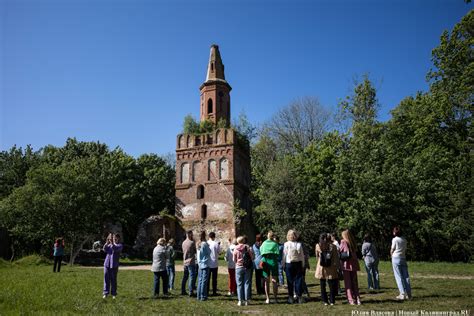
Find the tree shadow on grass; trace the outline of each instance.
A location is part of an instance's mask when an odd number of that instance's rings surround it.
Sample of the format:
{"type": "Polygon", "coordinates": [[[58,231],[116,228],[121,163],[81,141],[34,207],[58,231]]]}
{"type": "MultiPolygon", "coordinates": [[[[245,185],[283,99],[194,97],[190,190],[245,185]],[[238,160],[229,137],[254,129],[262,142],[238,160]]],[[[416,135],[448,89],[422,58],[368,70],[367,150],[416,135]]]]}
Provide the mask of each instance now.
{"type": "Polygon", "coordinates": [[[140,301],[164,301],[174,299],[176,299],[176,297],[170,296],[161,296],[154,298],[156,297],[150,296],[142,296],[137,298],[140,301]]]}
{"type": "Polygon", "coordinates": [[[151,268],[152,262],[150,261],[138,261],[134,262],[120,262],[120,266],[138,266],[149,265],[151,268]]]}
{"type": "Polygon", "coordinates": [[[396,303],[402,304],[404,301],[393,298],[394,299],[389,299],[371,300],[362,300],[363,305],[380,304],[393,303],[398,304],[396,303]]]}
{"type": "Polygon", "coordinates": [[[413,297],[411,300],[399,300],[395,298],[382,299],[364,300],[363,299],[363,303],[364,305],[377,304],[382,304],[389,303],[402,304],[406,302],[413,302],[422,301],[428,299],[438,299],[442,298],[446,299],[461,298],[466,297],[461,295],[439,294],[433,294],[431,295],[422,295],[413,297]]]}
{"type": "Polygon", "coordinates": [[[467,297],[462,295],[456,294],[457,295],[443,294],[429,294],[427,295],[419,295],[415,296],[412,300],[422,299],[437,298],[447,298],[451,299],[454,298],[460,298],[467,297]]]}

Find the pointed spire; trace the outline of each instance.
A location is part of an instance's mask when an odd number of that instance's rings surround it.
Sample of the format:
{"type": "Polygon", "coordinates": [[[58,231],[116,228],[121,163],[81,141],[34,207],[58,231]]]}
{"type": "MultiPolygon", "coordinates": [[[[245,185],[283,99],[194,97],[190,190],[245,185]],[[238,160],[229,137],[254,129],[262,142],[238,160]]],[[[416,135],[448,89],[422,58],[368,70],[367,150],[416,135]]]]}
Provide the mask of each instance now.
{"type": "Polygon", "coordinates": [[[207,71],[206,82],[211,81],[221,81],[226,82],[225,77],[224,71],[224,67],[220,54],[218,45],[214,44],[212,45],[211,45],[209,62],[207,71]]]}

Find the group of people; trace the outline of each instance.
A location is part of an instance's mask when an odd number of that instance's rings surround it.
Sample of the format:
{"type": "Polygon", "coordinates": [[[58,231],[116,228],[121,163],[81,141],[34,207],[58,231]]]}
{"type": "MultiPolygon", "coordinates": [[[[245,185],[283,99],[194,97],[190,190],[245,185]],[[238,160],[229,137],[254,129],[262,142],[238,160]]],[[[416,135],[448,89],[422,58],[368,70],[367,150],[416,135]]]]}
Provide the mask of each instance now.
{"type": "MultiPolygon", "coordinates": [[[[359,261],[356,254],[357,251],[355,238],[349,230],[344,230],[341,235],[342,237],[340,244],[337,240],[335,234],[321,234],[318,243],[315,248],[316,257],[318,258],[315,276],[320,280],[321,292],[321,299],[325,305],[331,304],[335,304],[335,297],[340,289],[339,280],[343,279],[347,299],[349,304],[354,305],[361,305],[357,275],[357,271],[360,271],[359,261]],[[326,289],[326,283],[329,287],[329,298],[326,289]]],[[[399,290],[399,295],[395,299],[402,300],[412,299],[410,280],[406,258],[407,241],[401,235],[401,228],[397,226],[392,229],[393,237],[390,252],[392,259],[392,266],[396,282],[399,290]]],[[[368,290],[380,290],[380,283],[378,267],[379,261],[377,250],[370,235],[366,234],[363,241],[361,252],[367,274],[368,290]]]]}
{"type": "MultiPolygon", "coordinates": [[[[268,232],[267,237],[262,243],[262,236],[257,235],[255,244],[250,247],[246,236],[240,236],[234,240],[229,240],[229,246],[224,256],[227,263],[229,295],[237,295],[238,306],[248,305],[252,297],[252,275],[255,270],[257,294],[265,294],[267,304],[277,301],[279,287],[286,287],[288,294],[287,303],[304,303],[303,293],[309,296],[304,275],[309,268],[309,256],[304,246],[298,239],[297,233],[293,230],[288,230],[285,244],[280,244],[277,237],[272,231],[268,232]],[[287,281],[285,286],[283,270],[285,273],[287,281]]],[[[345,292],[349,305],[361,304],[357,275],[360,269],[355,238],[349,230],[343,230],[339,244],[335,234],[321,234],[315,248],[317,262],[315,276],[320,282],[322,302],[326,305],[335,305],[336,297],[342,289],[339,280],[343,280],[345,292]]],[[[198,301],[206,301],[208,297],[217,295],[218,258],[222,248],[214,232],[209,233],[209,239],[204,231],[200,233],[199,240],[195,243],[192,231],[187,231],[186,240],[182,243],[184,276],[181,282],[181,295],[196,296],[198,301]]],[[[153,296],[158,297],[160,293],[160,279],[162,282],[163,294],[167,296],[174,287],[175,259],[174,239],[167,241],[161,237],[153,251],[153,261],[151,269],[154,274],[153,296]]],[[[411,299],[411,288],[405,254],[407,243],[401,236],[401,230],[396,226],[393,230],[393,237],[391,249],[392,264],[395,277],[400,293],[396,298],[400,300],[411,299]]],[[[117,274],[119,257],[123,247],[117,234],[109,234],[103,249],[107,255],[104,264],[104,298],[111,294],[114,299],[117,294],[117,274]]],[[[362,254],[368,278],[368,287],[371,291],[380,289],[378,266],[379,259],[376,248],[369,235],[365,235],[362,247],[362,254]]]]}

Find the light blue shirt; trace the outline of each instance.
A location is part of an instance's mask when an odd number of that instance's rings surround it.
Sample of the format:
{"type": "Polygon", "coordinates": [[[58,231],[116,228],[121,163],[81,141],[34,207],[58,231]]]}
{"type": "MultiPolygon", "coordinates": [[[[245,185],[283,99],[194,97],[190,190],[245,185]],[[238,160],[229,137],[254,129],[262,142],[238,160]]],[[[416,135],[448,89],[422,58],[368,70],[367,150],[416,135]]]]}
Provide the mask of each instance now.
{"type": "Polygon", "coordinates": [[[210,256],[211,251],[209,246],[207,242],[202,242],[198,253],[198,260],[199,268],[202,269],[209,268],[209,264],[211,259],[210,256]]]}

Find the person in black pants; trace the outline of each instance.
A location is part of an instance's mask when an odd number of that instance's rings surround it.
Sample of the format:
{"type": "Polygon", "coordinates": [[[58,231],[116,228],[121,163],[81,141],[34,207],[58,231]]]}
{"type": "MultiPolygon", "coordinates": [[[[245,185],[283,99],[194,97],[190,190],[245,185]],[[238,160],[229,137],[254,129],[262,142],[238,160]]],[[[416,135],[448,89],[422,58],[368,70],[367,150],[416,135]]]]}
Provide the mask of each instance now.
{"type": "Polygon", "coordinates": [[[54,250],[53,254],[54,260],[53,272],[60,272],[62,260],[64,253],[64,239],[61,237],[57,238],[56,239],[54,245],[54,250]]]}
{"type": "Polygon", "coordinates": [[[330,237],[326,234],[321,234],[320,236],[319,243],[315,245],[315,250],[317,261],[315,276],[320,281],[321,293],[321,298],[324,305],[334,305],[337,292],[337,283],[339,279],[338,274],[339,258],[337,248],[332,242],[330,237]],[[329,286],[329,301],[326,287],[327,283],[329,286]]]}
{"type": "MultiPolygon", "coordinates": [[[[212,285],[212,296],[217,296],[217,285],[218,267],[218,263],[219,255],[221,250],[220,246],[220,242],[215,241],[217,235],[213,232],[209,232],[209,239],[207,242],[209,246],[210,250],[210,259],[208,264],[210,269],[209,277],[209,285],[213,284],[212,285]],[[211,277],[213,282],[210,282],[211,277]]],[[[209,294],[210,285],[208,288],[208,296],[209,294]]]]}
{"type": "Polygon", "coordinates": [[[255,243],[252,248],[253,251],[255,256],[254,263],[255,272],[256,280],[256,285],[257,295],[261,295],[265,294],[265,292],[263,284],[264,279],[263,276],[263,271],[261,267],[260,266],[260,262],[262,258],[261,254],[260,253],[260,247],[262,243],[262,238],[261,234],[257,234],[255,243]]]}

